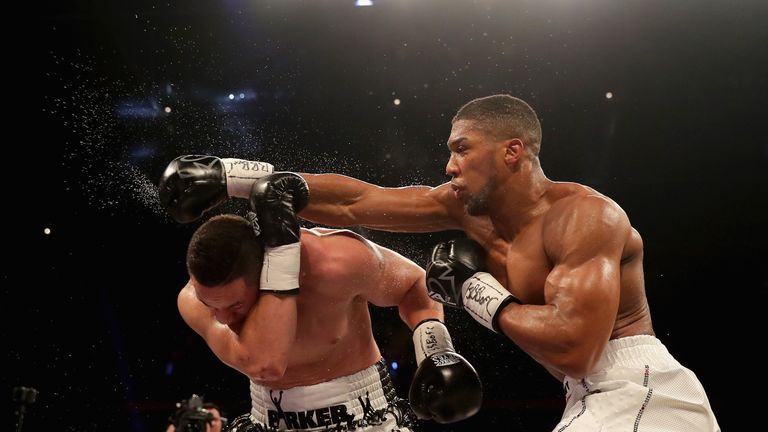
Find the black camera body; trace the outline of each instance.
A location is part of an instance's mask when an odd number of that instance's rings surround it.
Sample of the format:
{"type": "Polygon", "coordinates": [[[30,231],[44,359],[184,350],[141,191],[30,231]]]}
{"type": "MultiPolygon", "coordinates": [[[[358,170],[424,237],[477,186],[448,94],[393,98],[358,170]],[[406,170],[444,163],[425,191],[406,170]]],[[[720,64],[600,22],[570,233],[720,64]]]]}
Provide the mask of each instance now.
{"type": "Polygon", "coordinates": [[[208,425],[214,420],[214,416],[207,410],[202,407],[203,403],[203,399],[199,396],[193,394],[189,400],[184,400],[176,404],[178,408],[171,418],[171,423],[175,426],[176,432],[205,432],[207,423],[208,425]]]}

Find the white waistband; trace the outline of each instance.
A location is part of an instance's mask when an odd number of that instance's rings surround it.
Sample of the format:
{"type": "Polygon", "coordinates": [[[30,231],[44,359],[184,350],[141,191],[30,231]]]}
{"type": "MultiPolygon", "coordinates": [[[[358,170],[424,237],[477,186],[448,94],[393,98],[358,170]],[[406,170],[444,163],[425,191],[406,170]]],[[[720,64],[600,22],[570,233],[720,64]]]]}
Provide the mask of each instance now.
{"type": "Polygon", "coordinates": [[[391,379],[382,360],[359,372],[314,385],[293,387],[285,390],[276,390],[251,382],[252,418],[258,423],[275,425],[276,421],[280,423],[324,423],[335,424],[340,419],[351,415],[358,419],[371,409],[376,410],[386,408],[389,401],[395,397],[391,379]]]}
{"type": "Polygon", "coordinates": [[[654,336],[648,335],[637,335],[614,339],[609,341],[601,358],[595,370],[597,371],[617,365],[627,367],[643,367],[650,363],[660,367],[668,365],[675,366],[680,365],[669,353],[667,349],[659,339],[654,336]]]}

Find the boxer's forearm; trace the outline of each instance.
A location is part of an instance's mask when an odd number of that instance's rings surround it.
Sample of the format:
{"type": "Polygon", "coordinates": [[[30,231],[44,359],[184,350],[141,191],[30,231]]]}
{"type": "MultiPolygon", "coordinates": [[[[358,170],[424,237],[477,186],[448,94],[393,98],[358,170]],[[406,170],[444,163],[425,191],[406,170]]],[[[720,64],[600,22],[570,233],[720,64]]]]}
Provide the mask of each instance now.
{"type": "Polygon", "coordinates": [[[318,223],[335,226],[349,226],[358,225],[376,229],[401,232],[428,232],[460,228],[440,199],[448,190],[446,185],[436,188],[425,186],[412,186],[397,188],[384,188],[349,177],[336,174],[301,174],[310,186],[310,204],[299,214],[302,218],[318,223]]]}
{"type": "Polygon", "coordinates": [[[216,319],[213,311],[198,300],[191,284],[187,284],[180,292],[177,299],[177,303],[180,314],[188,326],[201,336],[214,354],[225,364],[243,373],[239,359],[244,358],[245,353],[238,340],[238,335],[231,327],[221,323],[216,319]]]}
{"type": "Polygon", "coordinates": [[[423,276],[405,293],[398,306],[399,314],[404,323],[412,330],[421,322],[428,319],[436,319],[442,322],[444,321],[444,313],[442,304],[434,301],[428,297],[423,276]]]}
{"type": "Polygon", "coordinates": [[[579,378],[588,374],[592,369],[602,351],[602,347],[597,347],[596,338],[588,335],[572,321],[564,318],[555,305],[523,305],[512,303],[505,307],[498,319],[499,330],[555,376],[565,375],[575,378],[579,378]]]}
{"type": "Polygon", "coordinates": [[[294,344],[296,331],[297,315],[296,296],[270,294],[262,292],[257,305],[249,314],[244,323],[239,335],[240,352],[242,357],[238,358],[238,369],[253,379],[261,381],[270,381],[282,378],[287,367],[289,350],[294,344]]]}

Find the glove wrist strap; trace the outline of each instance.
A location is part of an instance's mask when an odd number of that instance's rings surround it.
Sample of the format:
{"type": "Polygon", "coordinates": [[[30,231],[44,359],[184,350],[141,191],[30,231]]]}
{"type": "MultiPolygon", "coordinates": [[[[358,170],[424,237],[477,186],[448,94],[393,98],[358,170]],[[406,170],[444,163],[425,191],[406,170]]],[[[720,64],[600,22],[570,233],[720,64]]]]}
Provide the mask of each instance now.
{"type": "Polygon", "coordinates": [[[272,173],[274,169],[273,165],[265,162],[254,161],[232,158],[223,158],[222,161],[225,168],[227,188],[227,192],[230,197],[244,198],[249,199],[251,188],[255,180],[268,175],[272,173]]]}
{"type": "Polygon", "coordinates": [[[272,292],[280,294],[298,294],[299,288],[300,252],[301,246],[300,242],[276,247],[266,248],[260,278],[260,290],[272,292]]]}
{"type": "Polygon", "coordinates": [[[417,325],[413,332],[412,338],[415,350],[416,360],[418,365],[427,357],[436,353],[449,351],[454,352],[452,340],[447,328],[443,323],[436,319],[429,319],[423,321],[417,325]]]}
{"type": "Polygon", "coordinates": [[[485,272],[477,272],[462,285],[462,296],[464,309],[477,321],[488,329],[498,333],[498,315],[505,306],[512,302],[520,304],[521,302],[501,285],[493,276],[485,272]]]}

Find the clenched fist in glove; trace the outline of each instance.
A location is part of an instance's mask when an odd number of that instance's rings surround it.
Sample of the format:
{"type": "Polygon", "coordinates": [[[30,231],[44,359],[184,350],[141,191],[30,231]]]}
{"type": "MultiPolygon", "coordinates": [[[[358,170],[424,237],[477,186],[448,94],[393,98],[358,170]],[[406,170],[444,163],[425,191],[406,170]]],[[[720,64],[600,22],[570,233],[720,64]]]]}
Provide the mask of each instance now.
{"type": "Polygon", "coordinates": [[[465,237],[437,244],[434,248],[426,269],[427,286],[430,297],[446,305],[465,309],[474,319],[493,331],[498,332],[498,315],[511,302],[520,303],[518,299],[508,291],[491,275],[484,271],[485,264],[485,250],[476,242],[465,237]]]}
{"type": "Polygon", "coordinates": [[[434,319],[422,321],[413,331],[413,341],[419,366],[414,376],[409,392],[409,401],[412,409],[418,418],[434,420],[439,423],[450,423],[466,419],[478,412],[482,404],[482,386],[478,375],[473,366],[463,357],[455,352],[448,330],[442,322],[434,319]]]}
{"type": "Polygon", "coordinates": [[[269,174],[273,171],[273,166],[267,163],[228,158],[223,159],[207,155],[183,155],[170,162],[162,175],[158,186],[160,202],[177,222],[186,223],[196,220],[205,212],[217,206],[229,197],[248,198],[253,181],[269,174]]]}
{"type": "Polygon", "coordinates": [[[306,206],[309,200],[308,186],[302,177],[294,173],[286,172],[278,172],[256,180],[252,186],[250,197],[251,208],[257,215],[265,248],[265,253],[260,282],[260,290],[282,294],[298,294],[299,288],[300,253],[300,227],[296,214],[306,206]]]}

